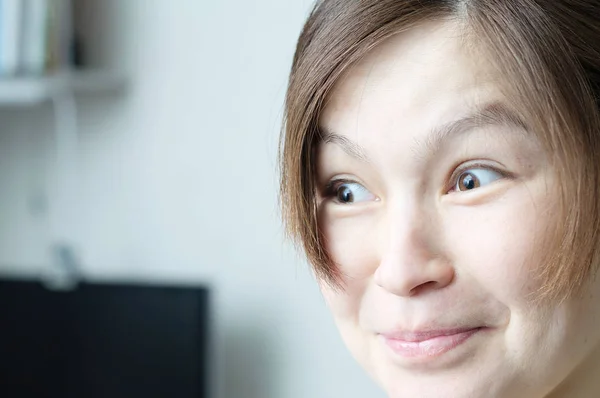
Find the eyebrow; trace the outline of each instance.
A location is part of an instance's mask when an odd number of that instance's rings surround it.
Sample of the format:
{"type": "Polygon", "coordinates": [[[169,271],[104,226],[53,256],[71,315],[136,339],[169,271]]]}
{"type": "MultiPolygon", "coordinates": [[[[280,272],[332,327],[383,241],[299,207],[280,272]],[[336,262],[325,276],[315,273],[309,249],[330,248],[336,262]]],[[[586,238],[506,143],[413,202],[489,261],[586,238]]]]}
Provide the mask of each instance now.
{"type": "MultiPolygon", "coordinates": [[[[431,155],[439,152],[448,141],[475,129],[493,125],[497,125],[515,128],[519,131],[526,132],[530,131],[527,125],[517,114],[500,102],[491,102],[472,113],[466,116],[434,128],[427,136],[424,140],[415,142],[414,152],[421,155],[431,155]]],[[[348,138],[330,131],[322,130],[320,132],[322,143],[332,143],[337,145],[350,156],[363,162],[368,163],[373,163],[364,148],[348,138]]]]}
{"type": "Polygon", "coordinates": [[[342,150],[352,157],[366,163],[371,163],[371,160],[366,153],[366,151],[359,145],[353,141],[341,135],[332,132],[326,131],[321,131],[321,137],[322,143],[326,144],[331,143],[335,144],[341,147],[342,150]]]}

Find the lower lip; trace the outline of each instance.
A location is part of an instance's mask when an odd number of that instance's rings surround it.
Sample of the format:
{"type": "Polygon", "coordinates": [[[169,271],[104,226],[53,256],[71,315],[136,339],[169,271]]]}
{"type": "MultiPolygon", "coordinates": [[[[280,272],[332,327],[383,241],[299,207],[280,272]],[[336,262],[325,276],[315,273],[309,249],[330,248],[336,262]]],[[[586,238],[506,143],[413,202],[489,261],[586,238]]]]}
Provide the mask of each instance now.
{"type": "Polygon", "coordinates": [[[450,335],[435,337],[424,341],[414,342],[400,340],[384,337],[385,343],[397,354],[403,357],[415,359],[424,358],[431,358],[439,356],[454,349],[464,343],[477,333],[482,330],[482,327],[450,335]]]}

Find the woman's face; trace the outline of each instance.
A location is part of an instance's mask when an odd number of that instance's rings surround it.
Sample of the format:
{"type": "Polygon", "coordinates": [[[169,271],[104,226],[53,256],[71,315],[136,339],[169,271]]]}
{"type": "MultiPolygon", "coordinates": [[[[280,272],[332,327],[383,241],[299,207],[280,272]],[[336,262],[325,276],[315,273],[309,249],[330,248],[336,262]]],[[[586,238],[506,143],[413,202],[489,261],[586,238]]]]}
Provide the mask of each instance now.
{"type": "Polygon", "coordinates": [[[427,25],[390,39],[344,75],[328,100],[320,124],[326,138],[318,149],[319,220],[329,252],[343,273],[345,289],[339,292],[323,284],[323,291],[342,335],[351,352],[392,397],[444,398],[477,397],[544,397],[567,390],[585,385],[585,367],[591,368],[600,332],[597,288],[592,286],[583,298],[556,305],[533,303],[546,233],[552,227],[558,210],[556,181],[539,141],[510,110],[483,59],[465,53],[456,28],[451,24],[427,25]]]}

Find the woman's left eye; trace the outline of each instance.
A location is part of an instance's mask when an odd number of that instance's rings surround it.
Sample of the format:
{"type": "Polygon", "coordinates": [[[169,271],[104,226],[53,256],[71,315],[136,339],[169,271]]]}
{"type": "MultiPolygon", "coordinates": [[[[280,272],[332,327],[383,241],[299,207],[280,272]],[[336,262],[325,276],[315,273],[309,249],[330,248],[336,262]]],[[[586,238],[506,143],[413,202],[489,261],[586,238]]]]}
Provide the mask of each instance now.
{"type": "Polygon", "coordinates": [[[471,190],[485,186],[498,180],[504,177],[500,172],[485,168],[472,168],[463,171],[457,176],[453,187],[450,191],[455,192],[462,192],[471,190]]]}

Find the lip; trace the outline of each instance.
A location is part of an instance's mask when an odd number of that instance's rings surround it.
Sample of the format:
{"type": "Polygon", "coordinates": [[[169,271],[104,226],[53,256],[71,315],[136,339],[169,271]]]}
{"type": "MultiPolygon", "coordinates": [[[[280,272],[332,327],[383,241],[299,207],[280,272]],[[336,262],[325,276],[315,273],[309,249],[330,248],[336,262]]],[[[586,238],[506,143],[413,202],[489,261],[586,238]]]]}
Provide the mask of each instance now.
{"type": "Polygon", "coordinates": [[[379,335],[384,339],[385,343],[393,352],[402,357],[415,360],[422,359],[432,359],[440,356],[454,349],[468,341],[474,335],[484,329],[483,327],[470,327],[468,328],[441,330],[419,331],[413,332],[403,331],[379,335]]]}

